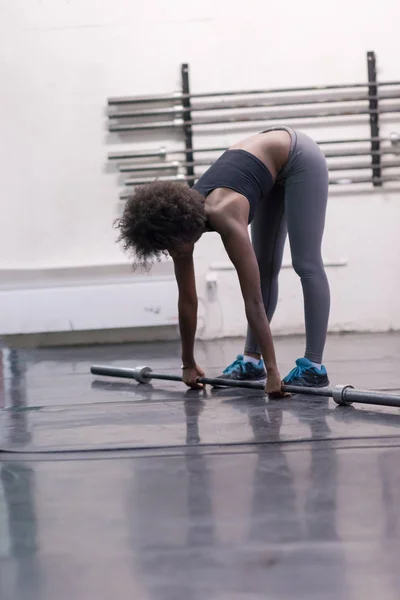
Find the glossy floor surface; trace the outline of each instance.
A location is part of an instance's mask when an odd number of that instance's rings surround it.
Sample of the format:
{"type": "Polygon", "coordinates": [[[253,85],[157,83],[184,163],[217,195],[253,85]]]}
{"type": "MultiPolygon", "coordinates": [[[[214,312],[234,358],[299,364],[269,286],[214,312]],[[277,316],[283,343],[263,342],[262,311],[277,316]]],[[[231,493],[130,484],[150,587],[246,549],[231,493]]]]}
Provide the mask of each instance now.
{"type": "MultiPolygon", "coordinates": [[[[149,385],[90,376],[91,363],[130,366],[146,363],[156,371],[179,372],[179,346],[173,343],[82,348],[2,351],[0,377],[0,600],[112,599],[129,597],[141,600],[359,599],[394,599],[400,597],[400,409],[366,406],[338,407],[330,400],[300,396],[281,401],[268,401],[262,393],[238,390],[187,391],[180,384],[155,381],[149,385]]],[[[331,336],[327,344],[326,362],[332,384],[351,383],[356,387],[400,392],[400,335],[331,336]]],[[[198,360],[209,375],[215,375],[242,350],[240,340],[199,344],[198,360]]],[[[302,352],[302,338],[277,340],[278,356],[283,375],[302,352]]]]}

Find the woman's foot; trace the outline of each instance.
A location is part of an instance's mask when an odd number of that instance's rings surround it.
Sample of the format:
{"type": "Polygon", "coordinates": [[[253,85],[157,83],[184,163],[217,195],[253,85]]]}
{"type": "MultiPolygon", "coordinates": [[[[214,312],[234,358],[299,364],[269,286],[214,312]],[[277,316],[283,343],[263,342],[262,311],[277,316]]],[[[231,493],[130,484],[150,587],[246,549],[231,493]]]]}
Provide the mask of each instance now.
{"type": "Polygon", "coordinates": [[[218,378],[223,379],[230,380],[256,382],[263,382],[265,383],[267,375],[265,369],[263,360],[261,359],[256,363],[244,360],[244,356],[240,354],[236,358],[223,372],[218,378]]]}
{"type": "Polygon", "coordinates": [[[296,367],[290,371],[290,372],[283,380],[283,384],[306,387],[325,387],[329,385],[329,381],[326,369],[322,364],[320,369],[314,366],[310,360],[306,358],[300,358],[296,360],[296,367]]]}

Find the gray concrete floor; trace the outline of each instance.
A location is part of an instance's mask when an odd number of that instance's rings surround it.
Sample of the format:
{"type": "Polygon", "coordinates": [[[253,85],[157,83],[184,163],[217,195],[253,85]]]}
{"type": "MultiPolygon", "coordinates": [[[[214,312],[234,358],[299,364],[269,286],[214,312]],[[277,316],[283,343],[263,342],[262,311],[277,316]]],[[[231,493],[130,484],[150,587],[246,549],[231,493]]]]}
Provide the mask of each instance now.
{"type": "MultiPolygon", "coordinates": [[[[399,551],[400,547],[400,409],[368,406],[337,407],[331,400],[299,396],[282,401],[268,401],[262,393],[239,390],[186,391],[181,384],[157,382],[143,387],[128,381],[92,377],[89,372],[91,363],[130,366],[146,363],[156,371],[180,372],[179,346],[174,342],[167,343],[36,350],[3,350],[0,371],[0,600],[110,599],[130,597],[140,600],[201,600],[309,599],[392,599],[400,597],[399,551]]],[[[360,388],[400,391],[400,334],[330,336],[325,359],[332,384],[349,383],[360,388]]],[[[210,376],[216,374],[241,351],[241,340],[198,344],[198,361],[210,376]]],[[[276,342],[282,376],[303,352],[302,338],[284,338],[276,342]]]]}

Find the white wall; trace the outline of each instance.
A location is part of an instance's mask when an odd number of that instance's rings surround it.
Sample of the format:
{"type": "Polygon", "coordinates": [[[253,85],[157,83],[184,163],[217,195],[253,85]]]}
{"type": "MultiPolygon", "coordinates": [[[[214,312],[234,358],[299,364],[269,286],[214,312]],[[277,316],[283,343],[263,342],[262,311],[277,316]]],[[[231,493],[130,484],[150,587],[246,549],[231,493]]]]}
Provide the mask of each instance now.
{"type": "MultiPolygon", "coordinates": [[[[374,5],[359,0],[322,3],[315,0],[271,4],[263,1],[234,2],[230,0],[187,2],[182,0],[137,2],[121,0],[0,0],[0,69],[2,85],[0,100],[0,269],[72,267],[120,263],[126,260],[117,246],[111,224],[118,212],[118,176],[106,163],[107,152],[126,147],[117,136],[106,133],[106,101],[109,96],[159,93],[178,89],[180,62],[190,62],[192,91],[205,91],[366,81],[366,50],[376,50],[381,80],[400,79],[398,22],[400,18],[400,3],[386,0],[374,5]]],[[[326,260],[346,259],[348,266],[328,269],[333,296],[331,326],[334,330],[400,328],[399,293],[400,255],[398,237],[400,202],[399,192],[377,192],[346,195],[331,193],[324,249],[326,260]]],[[[245,325],[235,274],[228,271],[218,274],[217,289],[209,295],[204,281],[211,262],[226,260],[220,242],[212,235],[200,242],[197,250],[198,286],[201,303],[200,336],[209,337],[243,333],[245,325]]],[[[274,325],[276,332],[302,331],[301,289],[292,270],[282,272],[280,304],[274,325]]],[[[370,134],[366,124],[351,128],[303,129],[317,139],[370,134]]],[[[399,124],[383,118],[382,135],[400,128],[399,124]]],[[[216,137],[221,144],[237,138],[236,133],[216,137]]],[[[212,137],[197,136],[198,144],[212,142],[212,137]]],[[[160,143],[155,136],[147,144],[153,148],[160,143]]],[[[142,139],[127,138],[137,147],[142,139]]]]}

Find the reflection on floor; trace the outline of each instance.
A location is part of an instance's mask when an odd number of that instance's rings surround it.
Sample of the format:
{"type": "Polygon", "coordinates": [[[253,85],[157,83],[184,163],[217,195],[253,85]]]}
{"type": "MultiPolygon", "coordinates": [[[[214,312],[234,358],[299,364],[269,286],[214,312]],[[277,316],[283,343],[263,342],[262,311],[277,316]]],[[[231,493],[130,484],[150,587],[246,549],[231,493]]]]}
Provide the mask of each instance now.
{"type": "MultiPolygon", "coordinates": [[[[286,599],[397,598],[400,587],[398,552],[400,548],[400,409],[362,406],[338,407],[330,400],[297,396],[283,401],[267,401],[262,393],[234,390],[187,391],[180,384],[156,382],[146,386],[90,376],[89,369],[92,363],[124,365],[147,364],[157,371],[180,372],[179,346],[173,343],[50,350],[2,350],[0,372],[0,588],[0,600],[105,599],[130,596],[142,600],[223,600],[286,599]]],[[[360,388],[400,390],[400,334],[383,335],[334,336],[329,339],[326,361],[332,383],[350,383],[360,388]]],[[[211,376],[217,374],[241,349],[241,340],[198,344],[198,361],[211,376]]],[[[302,352],[302,338],[278,340],[277,349],[283,375],[302,352]]]]}

